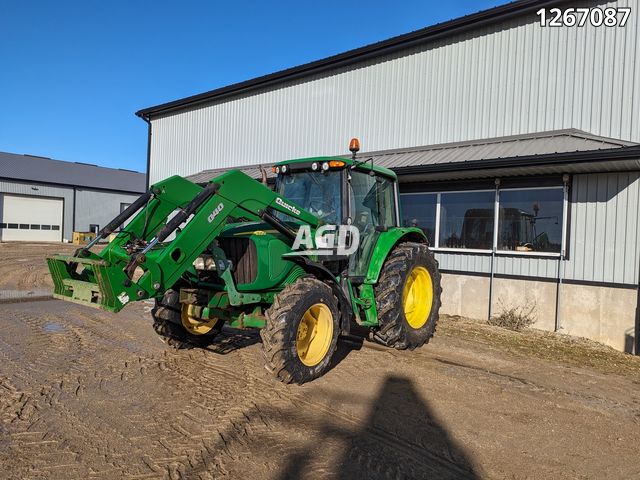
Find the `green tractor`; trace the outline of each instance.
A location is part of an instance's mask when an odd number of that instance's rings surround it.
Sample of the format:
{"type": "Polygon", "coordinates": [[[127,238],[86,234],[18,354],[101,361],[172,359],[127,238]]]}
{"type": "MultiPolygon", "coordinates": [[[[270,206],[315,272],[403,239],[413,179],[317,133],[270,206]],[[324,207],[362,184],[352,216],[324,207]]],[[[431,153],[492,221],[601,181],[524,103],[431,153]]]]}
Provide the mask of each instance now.
{"type": "Polygon", "coordinates": [[[260,328],[266,368],[283,382],[303,383],[318,377],[328,369],[340,335],[350,335],[351,328],[367,329],[372,340],[396,349],[413,349],[427,343],[434,333],[440,306],[440,272],[423,232],[418,228],[401,228],[396,175],[390,170],[356,159],[357,142],[351,142],[352,158],[320,157],[281,162],[272,167],[277,176],[274,191],[237,170],[228,171],[205,184],[196,184],[176,175],[156,184],[98,233],[96,239],[70,256],[56,255],[47,259],[54,284],[54,297],[115,312],[134,300],[156,299],[152,313],[155,331],[176,347],[210,344],[224,324],[237,328],[260,328]],[[91,251],[92,246],[113,232],[119,233],[99,254],[91,251]]]}

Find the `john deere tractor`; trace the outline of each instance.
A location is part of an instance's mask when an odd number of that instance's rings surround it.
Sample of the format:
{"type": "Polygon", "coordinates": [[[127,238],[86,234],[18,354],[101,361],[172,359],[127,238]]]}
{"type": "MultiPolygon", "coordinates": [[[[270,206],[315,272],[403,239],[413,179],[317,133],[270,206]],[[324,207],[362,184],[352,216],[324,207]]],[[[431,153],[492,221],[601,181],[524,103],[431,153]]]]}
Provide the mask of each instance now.
{"type": "Polygon", "coordinates": [[[349,335],[353,326],[368,330],[371,339],[394,349],[413,349],[427,343],[434,333],[440,305],[440,272],[421,229],[401,227],[396,174],[389,170],[356,158],[357,144],[352,142],[353,157],[318,157],[280,162],[273,167],[276,177],[275,191],[235,169],[199,185],[177,175],[158,182],[100,231],[93,241],[70,256],[56,255],[48,258],[56,298],[117,312],[131,302],[154,298],[153,318],[155,331],[176,347],[209,344],[225,324],[235,328],[260,328],[266,368],[283,382],[303,383],[322,375],[329,366],[340,335],[349,335]],[[99,254],[91,251],[96,243],[117,231],[117,236],[99,254]]]}

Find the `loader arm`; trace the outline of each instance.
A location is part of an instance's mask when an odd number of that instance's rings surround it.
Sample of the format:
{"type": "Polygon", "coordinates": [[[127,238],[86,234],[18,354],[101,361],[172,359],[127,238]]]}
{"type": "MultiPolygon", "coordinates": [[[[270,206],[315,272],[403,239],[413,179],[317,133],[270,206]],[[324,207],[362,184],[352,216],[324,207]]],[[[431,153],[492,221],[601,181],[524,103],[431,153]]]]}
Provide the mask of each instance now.
{"type": "Polygon", "coordinates": [[[230,220],[266,221],[293,243],[295,232],[290,223],[305,224],[316,228],[321,221],[315,216],[239,171],[233,170],[211,180],[204,188],[178,176],[173,176],[152,186],[148,192],[101,231],[95,242],[79,250],[72,256],[56,255],[47,259],[54,283],[54,297],[117,312],[131,301],[157,297],[173,286],[192,265],[194,261],[222,232],[230,220]],[[98,254],[89,250],[97,240],[114,231],[133,216],[132,221],[122,228],[115,239],[98,254]],[[292,222],[281,222],[275,212],[285,214],[292,222]]]}

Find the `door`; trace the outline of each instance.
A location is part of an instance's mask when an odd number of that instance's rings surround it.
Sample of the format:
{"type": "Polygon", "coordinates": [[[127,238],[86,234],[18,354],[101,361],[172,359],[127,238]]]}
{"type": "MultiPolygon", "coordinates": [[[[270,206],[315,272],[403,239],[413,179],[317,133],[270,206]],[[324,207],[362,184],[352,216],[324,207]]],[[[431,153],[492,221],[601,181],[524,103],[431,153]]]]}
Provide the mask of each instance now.
{"type": "Polygon", "coordinates": [[[0,240],[5,241],[26,241],[49,242],[62,242],[63,200],[38,197],[19,196],[3,194],[1,198],[0,209],[0,240]]]}
{"type": "Polygon", "coordinates": [[[367,273],[371,257],[381,231],[397,226],[396,217],[395,188],[395,181],[379,175],[372,175],[357,171],[351,171],[351,178],[348,185],[350,198],[349,202],[350,208],[350,215],[353,224],[360,232],[360,241],[357,251],[351,256],[349,266],[349,275],[353,277],[364,277],[367,273]]]}

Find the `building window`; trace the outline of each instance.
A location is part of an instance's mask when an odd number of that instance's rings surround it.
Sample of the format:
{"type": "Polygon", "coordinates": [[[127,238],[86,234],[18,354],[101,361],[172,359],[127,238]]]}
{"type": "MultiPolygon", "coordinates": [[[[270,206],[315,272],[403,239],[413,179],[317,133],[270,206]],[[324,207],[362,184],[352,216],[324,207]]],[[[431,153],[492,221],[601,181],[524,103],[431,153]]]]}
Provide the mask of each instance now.
{"type": "Polygon", "coordinates": [[[422,229],[426,236],[431,246],[435,245],[436,218],[437,204],[437,194],[416,193],[416,194],[401,194],[402,212],[402,222],[404,226],[414,226],[422,229]]]}
{"type": "Polygon", "coordinates": [[[58,225],[52,225],[51,228],[51,230],[56,231],[60,230],[60,226],[58,225]]]}
{"type": "Polygon", "coordinates": [[[31,230],[40,230],[40,224],[31,224],[30,226],[31,230]]]}
{"type": "Polygon", "coordinates": [[[95,224],[90,224],[89,229],[90,232],[97,234],[99,230],[99,225],[95,224]]]}
{"type": "Polygon", "coordinates": [[[23,229],[28,230],[29,228],[29,224],[19,224],[19,229],[23,229]]]}
{"type": "Polygon", "coordinates": [[[445,193],[440,194],[439,246],[446,248],[481,249],[485,250],[492,249],[494,225],[495,193],[491,191],[475,192],[445,193]]]}
{"type": "Polygon", "coordinates": [[[559,188],[540,188],[538,189],[514,190],[504,190],[500,192],[498,224],[498,240],[497,249],[505,251],[544,252],[560,253],[562,244],[563,190],[559,188]]]}
{"type": "Polygon", "coordinates": [[[44,230],[51,230],[51,225],[41,225],[41,229],[44,230]]]}
{"type": "Polygon", "coordinates": [[[563,220],[566,215],[567,201],[562,187],[502,189],[497,196],[495,190],[430,193],[405,193],[401,195],[403,216],[402,221],[404,226],[417,226],[425,232],[431,246],[437,249],[453,249],[490,252],[494,249],[499,253],[506,253],[559,255],[563,250],[563,220]]]}

